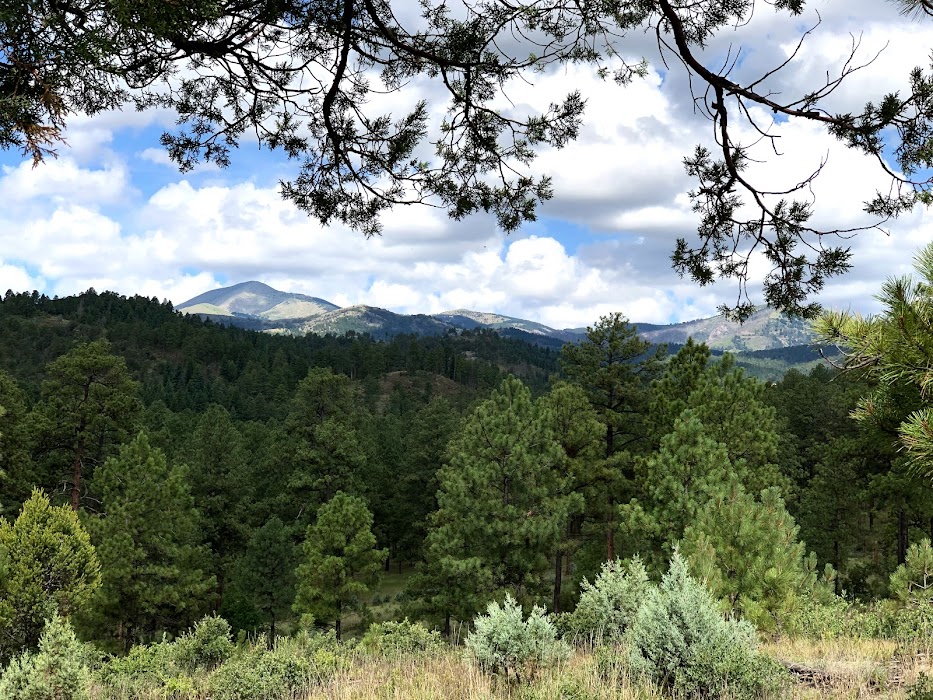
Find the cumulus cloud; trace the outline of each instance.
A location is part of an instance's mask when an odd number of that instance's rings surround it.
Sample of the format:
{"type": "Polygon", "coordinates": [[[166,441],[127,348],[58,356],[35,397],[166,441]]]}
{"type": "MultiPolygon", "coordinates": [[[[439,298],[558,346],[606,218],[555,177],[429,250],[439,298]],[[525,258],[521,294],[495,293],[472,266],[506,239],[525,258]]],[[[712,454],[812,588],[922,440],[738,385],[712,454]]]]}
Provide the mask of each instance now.
{"type": "MultiPolygon", "coordinates": [[[[68,150],[38,168],[7,158],[0,174],[0,287],[68,294],[92,287],[183,301],[208,289],[255,278],[281,289],[323,297],[341,305],[369,304],[407,313],[432,313],[463,307],[534,319],[555,327],[583,326],[615,310],[635,320],[661,323],[712,315],[719,304],[734,301],[736,288],[725,282],[700,289],[671,272],[669,256],[677,237],[693,237],[698,220],[685,193],[691,186],[681,161],[700,142],[714,148],[709,122],[694,111],[685,73],[673,64],[665,70],[650,36],[633,35],[632,57],[648,56],[654,66],[647,77],[623,88],[599,79],[591,68],[574,64],[510,84],[502,107],[523,115],[540,111],[576,88],[588,102],[581,138],[561,150],[545,149],[533,163],[533,171],[553,177],[556,196],[542,207],[543,219],[511,237],[503,236],[490,216],[480,215],[455,223],[434,208],[402,206],[386,215],[384,235],[370,240],[335,223],[325,228],[282,200],[274,181],[264,181],[244,166],[220,173],[211,181],[161,168],[158,184],[145,181],[145,169],[170,164],[163,150],[128,138],[146,128],[171,128],[173,116],[165,111],[105,114],[71,121],[68,150]]],[[[788,95],[820,85],[827,67],[842,65],[851,41],[849,31],[863,32],[864,57],[891,42],[876,63],[855,74],[834,96],[834,107],[854,110],[883,92],[901,89],[909,67],[926,61],[928,26],[904,22],[887,3],[836,0],[819,4],[823,21],[791,68],[769,80],[768,87],[788,95]]],[[[798,182],[828,156],[823,175],[814,186],[819,226],[848,227],[867,223],[860,203],[886,182],[874,163],[833,140],[817,125],[792,119],[779,125],[781,158],[767,153],[767,142],[756,147],[768,162],[750,167],[749,176],[773,188],[798,182]]],[[[844,243],[853,248],[853,273],[828,285],[823,302],[871,311],[873,296],[886,276],[909,271],[912,251],[933,239],[933,213],[918,211],[890,225],[890,235],[870,230],[844,243]]],[[[762,12],[736,36],[726,31],[700,54],[709,65],[719,65],[731,40],[746,41],[738,75],[759,75],[785,58],[802,30],[799,20],[762,12]]],[[[400,114],[416,93],[427,96],[435,113],[444,111],[443,90],[422,80],[412,84],[406,93],[378,97],[380,107],[400,114]]],[[[747,127],[737,133],[749,144],[757,135],[747,127]]],[[[762,125],[770,123],[769,112],[753,112],[762,125]]],[[[285,178],[294,164],[280,164],[285,178]]]]}

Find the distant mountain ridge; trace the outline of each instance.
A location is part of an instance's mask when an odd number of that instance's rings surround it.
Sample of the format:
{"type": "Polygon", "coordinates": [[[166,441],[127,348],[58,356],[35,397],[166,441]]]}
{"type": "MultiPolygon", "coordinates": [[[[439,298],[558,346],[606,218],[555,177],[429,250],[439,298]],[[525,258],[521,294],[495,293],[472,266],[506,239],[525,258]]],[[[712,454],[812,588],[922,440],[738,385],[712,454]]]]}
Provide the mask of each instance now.
{"type": "MultiPolygon", "coordinates": [[[[421,314],[405,315],[376,307],[361,305],[342,308],[321,298],[295,293],[282,292],[260,282],[250,281],[203,293],[177,306],[178,310],[203,316],[220,322],[263,331],[299,335],[311,333],[341,335],[349,331],[369,334],[377,338],[386,338],[401,334],[438,335],[454,329],[467,330],[486,328],[550,346],[577,341],[585,335],[586,328],[556,329],[537,322],[489,312],[457,309],[430,315],[421,314]]],[[[684,344],[690,336],[715,350],[737,352],[770,350],[805,345],[812,341],[813,335],[806,321],[788,319],[769,309],[757,311],[743,326],[719,316],[669,325],[635,323],[642,338],[655,343],[684,344]]]]}

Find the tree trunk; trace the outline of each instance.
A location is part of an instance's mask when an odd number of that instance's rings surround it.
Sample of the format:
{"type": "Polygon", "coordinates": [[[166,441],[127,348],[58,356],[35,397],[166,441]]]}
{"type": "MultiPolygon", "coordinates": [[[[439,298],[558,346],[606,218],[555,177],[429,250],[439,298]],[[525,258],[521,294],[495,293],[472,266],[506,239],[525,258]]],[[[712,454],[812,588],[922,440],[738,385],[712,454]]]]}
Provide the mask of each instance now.
{"type": "Polygon", "coordinates": [[[614,530],[614,497],[609,497],[609,510],[607,522],[607,561],[614,561],[616,557],[615,553],[614,530]]]}
{"type": "Polygon", "coordinates": [[[445,620],[444,624],[443,633],[444,637],[450,641],[451,631],[451,616],[449,612],[445,616],[445,620]]]}
{"type": "Polygon", "coordinates": [[[80,444],[76,453],[73,464],[72,487],[72,507],[75,512],[79,511],[80,497],[80,486],[82,471],[82,464],[84,449],[83,444],[80,444]]]}
{"type": "Polygon", "coordinates": [[[562,563],[563,551],[557,550],[555,558],[555,576],[553,594],[553,611],[555,614],[560,612],[560,605],[562,582],[562,563]]]}
{"type": "Polygon", "coordinates": [[[341,640],[341,620],[339,616],[335,622],[336,638],[338,642],[341,640]]]}
{"type": "Polygon", "coordinates": [[[898,517],[898,564],[903,564],[906,562],[906,558],[908,534],[907,515],[905,509],[900,509],[898,517]]]}
{"type": "Polygon", "coordinates": [[[274,613],[271,615],[270,632],[270,644],[274,644],[275,637],[276,633],[276,619],[274,613]]]}
{"type": "Polygon", "coordinates": [[[833,565],[836,571],[836,575],[834,579],[834,592],[837,596],[840,595],[839,559],[839,544],[838,540],[834,540],[833,547],[834,545],[834,560],[833,565]]]}

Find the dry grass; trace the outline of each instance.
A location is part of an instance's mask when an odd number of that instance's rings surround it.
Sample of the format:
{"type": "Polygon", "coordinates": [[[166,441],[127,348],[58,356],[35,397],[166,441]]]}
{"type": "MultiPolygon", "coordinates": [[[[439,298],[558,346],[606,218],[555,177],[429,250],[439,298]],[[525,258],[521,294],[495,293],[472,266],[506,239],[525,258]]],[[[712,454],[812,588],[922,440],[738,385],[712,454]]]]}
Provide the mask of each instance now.
{"type": "Polygon", "coordinates": [[[904,698],[910,685],[915,682],[920,672],[931,673],[929,656],[900,652],[895,642],[884,640],[840,638],[826,640],[804,639],[788,639],[764,644],[761,650],[786,665],[792,665],[801,670],[801,675],[790,690],[790,697],[811,700],[819,698],[904,698]],[[805,675],[805,669],[813,670],[813,675],[805,675]]]}
{"type": "Polygon", "coordinates": [[[542,671],[532,684],[520,685],[508,684],[483,673],[460,653],[453,651],[428,659],[413,659],[396,662],[361,660],[309,695],[307,700],[660,700],[661,696],[650,688],[634,686],[625,678],[604,678],[598,673],[592,656],[578,653],[565,664],[542,671]]]}

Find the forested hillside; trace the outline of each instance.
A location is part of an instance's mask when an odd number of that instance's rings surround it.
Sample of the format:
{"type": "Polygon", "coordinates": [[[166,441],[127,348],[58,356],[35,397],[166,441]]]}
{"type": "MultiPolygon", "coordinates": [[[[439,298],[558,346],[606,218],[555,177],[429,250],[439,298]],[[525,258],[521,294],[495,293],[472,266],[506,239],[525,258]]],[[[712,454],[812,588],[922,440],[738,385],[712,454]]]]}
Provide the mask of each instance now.
{"type": "MultiPolygon", "coordinates": [[[[0,554],[0,656],[4,664],[38,645],[42,634],[70,635],[55,615],[66,615],[80,636],[113,656],[97,660],[95,683],[111,692],[148,663],[138,654],[183,652],[198,636],[180,636],[176,646],[143,646],[180,635],[207,614],[197,633],[214,640],[263,633],[270,639],[299,630],[331,629],[338,639],[361,634],[371,622],[409,617],[448,635],[467,624],[478,659],[484,654],[482,613],[491,601],[505,601],[488,619],[543,607],[566,639],[628,633],[640,619],[632,606],[659,580],[685,600],[708,595],[731,621],[742,620],[769,634],[802,633],[823,608],[836,620],[880,620],[877,635],[893,635],[907,623],[893,602],[865,611],[853,602],[916,598],[915,577],[932,555],[918,543],[933,534],[933,492],[909,467],[888,424],[857,423],[848,416],[872,385],[822,366],[766,384],[747,376],[730,355],[713,356],[707,346],[688,342],[673,354],[639,339],[635,328],[617,313],[599,320],[581,342],[556,351],[480,329],[430,337],[400,336],[381,343],[360,335],[293,338],[252,332],[181,315],[158,300],[91,292],[64,299],[8,294],[0,304],[0,554]],[[131,649],[139,666],[120,666],[131,649]]],[[[372,628],[369,645],[402,632],[390,626],[372,628]]],[[[307,635],[298,655],[324,653],[307,635]]],[[[188,678],[185,663],[174,658],[171,674],[188,678]]],[[[169,687],[142,675],[152,694],[169,687]]],[[[427,630],[407,626],[402,637],[428,635],[427,630]]]]}

